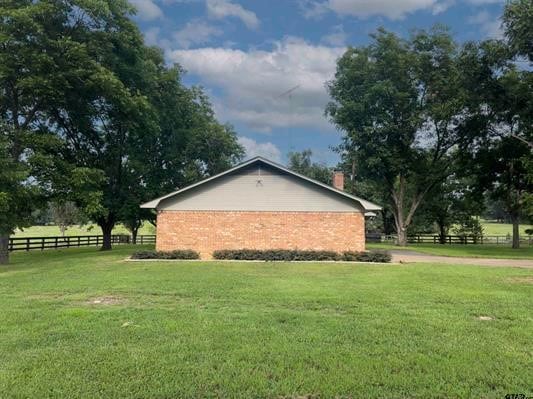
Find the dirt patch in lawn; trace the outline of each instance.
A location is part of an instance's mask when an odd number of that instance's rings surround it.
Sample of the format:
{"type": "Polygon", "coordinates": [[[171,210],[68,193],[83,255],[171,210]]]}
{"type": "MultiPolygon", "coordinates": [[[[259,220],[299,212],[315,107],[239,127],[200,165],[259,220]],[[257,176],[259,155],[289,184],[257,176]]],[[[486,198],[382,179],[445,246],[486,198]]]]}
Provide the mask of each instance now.
{"type": "Polygon", "coordinates": [[[111,305],[119,305],[125,303],[125,299],[117,296],[102,296],[98,297],[92,298],[87,301],[86,300],[86,304],[91,305],[104,305],[102,306],[111,305]]]}
{"type": "Polygon", "coordinates": [[[477,319],[481,321],[490,321],[494,320],[494,318],[490,316],[478,316],[477,319]]]}

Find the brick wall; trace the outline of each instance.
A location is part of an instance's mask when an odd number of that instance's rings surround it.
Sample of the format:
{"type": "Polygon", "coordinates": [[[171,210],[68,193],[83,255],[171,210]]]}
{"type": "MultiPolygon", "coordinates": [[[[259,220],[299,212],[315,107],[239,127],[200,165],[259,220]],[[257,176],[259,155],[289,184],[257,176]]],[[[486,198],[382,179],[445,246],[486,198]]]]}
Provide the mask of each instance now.
{"type": "Polygon", "coordinates": [[[192,249],[200,252],[202,259],[210,259],[213,251],[219,249],[293,249],[345,251],[360,251],[365,249],[364,218],[363,213],[353,212],[285,212],[222,211],[159,211],[157,218],[157,237],[156,246],[157,250],[166,251],[177,249],[192,249]]]}

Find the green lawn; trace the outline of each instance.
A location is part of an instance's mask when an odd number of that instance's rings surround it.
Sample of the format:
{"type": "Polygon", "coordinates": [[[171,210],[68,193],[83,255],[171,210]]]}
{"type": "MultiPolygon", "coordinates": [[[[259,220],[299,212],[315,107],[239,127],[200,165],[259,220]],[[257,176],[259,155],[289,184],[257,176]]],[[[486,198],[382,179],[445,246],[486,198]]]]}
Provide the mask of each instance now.
{"type": "Polygon", "coordinates": [[[512,249],[511,247],[502,245],[482,245],[438,244],[411,244],[405,247],[399,247],[393,244],[383,243],[367,243],[367,249],[410,250],[433,255],[452,256],[486,258],[533,259],[533,246],[528,246],[524,245],[518,249],[512,249]]]}
{"type": "Polygon", "coordinates": [[[382,265],[298,263],[123,262],[133,248],[123,246],[108,253],[90,248],[14,254],[11,265],[0,269],[0,398],[124,398],[221,398],[298,397],[306,394],[314,397],[393,398],[501,398],[508,393],[533,394],[531,384],[533,345],[533,269],[440,265],[382,265]],[[490,316],[494,320],[482,321],[478,316],[490,316]]]}
{"type": "MultiPolygon", "coordinates": [[[[58,226],[32,226],[21,230],[17,230],[13,236],[16,237],[38,237],[61,236],[60,230],[58,226]]],[[[100,227],[94,224],[83,226],[71,226],[66,230],[65,235],[69,236],[88,235],[101,235],[102,233],[100,227]]],[[[139,230],[139,234],[144,234],[151,235],[155,234],[155,227],[149,223],[145,223],[139,230]]],[[[130,234],[124,226],[119,224],[113,229],[113,234],[130,234]]]]}
{"type": "MultiPolygon", "coordinates": [[[[483,227],[483,235],[500,235],[504,236],[509,234],[510,236],[512,233],[512,224],[504,223],[499,223],[483,220],[482,219],[481,223],[483,227]]],[[[520,224],[520,235],[527,237],[525,230],[533,228],[533,225],[524,224],[520,224]]]]}

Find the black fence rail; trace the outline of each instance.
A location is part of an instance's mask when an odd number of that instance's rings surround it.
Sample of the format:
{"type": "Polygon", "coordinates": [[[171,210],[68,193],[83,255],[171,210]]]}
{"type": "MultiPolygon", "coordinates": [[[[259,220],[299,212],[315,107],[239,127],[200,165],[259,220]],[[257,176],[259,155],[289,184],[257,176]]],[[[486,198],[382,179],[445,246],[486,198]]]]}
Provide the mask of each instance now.
{"type": "MultiPolygon", "coordinates": [[[[85,236],[59,236],[37,237],[14,237],[9,239],[9,251],[27,251],[36,250],[55,249],[86,246],[100,246],[103,242],[103,235],[87,235],[85,236]]],[[[112,244],[134,244],[132,237],[128,235],[112,235],[111,240],[112,244]]],[[[156,235],[138,235],[135,244],[154,244],[156,235]]]]}
{"type": "MultiPolygon", "coordinates": [[[[512,245],[512,237],[509,235],[485,235],[477,237],[454,235],[446,235],[443,243],[439,235],[420,234],[418,235],[409,235],[407,241],[412,244],[417,243],[423,244],[424,243],[438,244],[442,243],[447,244],[460,244],[464,245],[471,244],[508,245],[512,245]]],[[[371,233],[367,233],[366,238],[366,242],[381,242],[392,243],[396,241],[396,235],[384,235],[371,233]]],[[[533,245],[533,236],[520,236],[520,243],[526,245],[533,245]]]]}

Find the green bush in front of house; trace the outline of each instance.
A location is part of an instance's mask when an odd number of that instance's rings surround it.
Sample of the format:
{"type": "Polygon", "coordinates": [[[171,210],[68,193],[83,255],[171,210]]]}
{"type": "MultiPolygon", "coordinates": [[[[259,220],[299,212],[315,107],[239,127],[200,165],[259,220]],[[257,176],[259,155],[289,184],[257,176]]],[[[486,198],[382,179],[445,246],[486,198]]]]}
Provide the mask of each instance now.
{"type": "Polygon", "coordinates": [[[213,252],[213,258],[220,260],[248,260],[271,261],[350,261],[387,263],[391,261],[391,256],[387,252],[381,251],[355,252],[349,252],[339,253],[331,251],[295,250],[276,249],[271,250],[238,249],[236,250],[218,250],[213,252]]]}
{"type": "Polygon", "coordinates": [[[182,259],[186,260],[199,259],[199,253],[195,251],[191,250],[184,250],[164,251],[145,250],[141,251],[137,251],[131,255],[131,259],[182,259]]]}
{"type": "Polygon", "coordinates": [[[330,251],[289,250],[280,249],[266,250],[239,249],[237,250],[218,250],[213,252],[213,258],[221,260],[251,260],[274,261],[307,261],[305,260],[326,261],[339,260],[340,258],[338,253],[330,251]]]}
{"type": "Polygon", "coordinates": [[[391,262],[392,258],[391,254],[385,251],[376,250],[372,251],[352,252],[351,251],[343,252],[342,256],[342,260],[347,261],[370,262],[383,263],[387,263],[391,262]]]}

